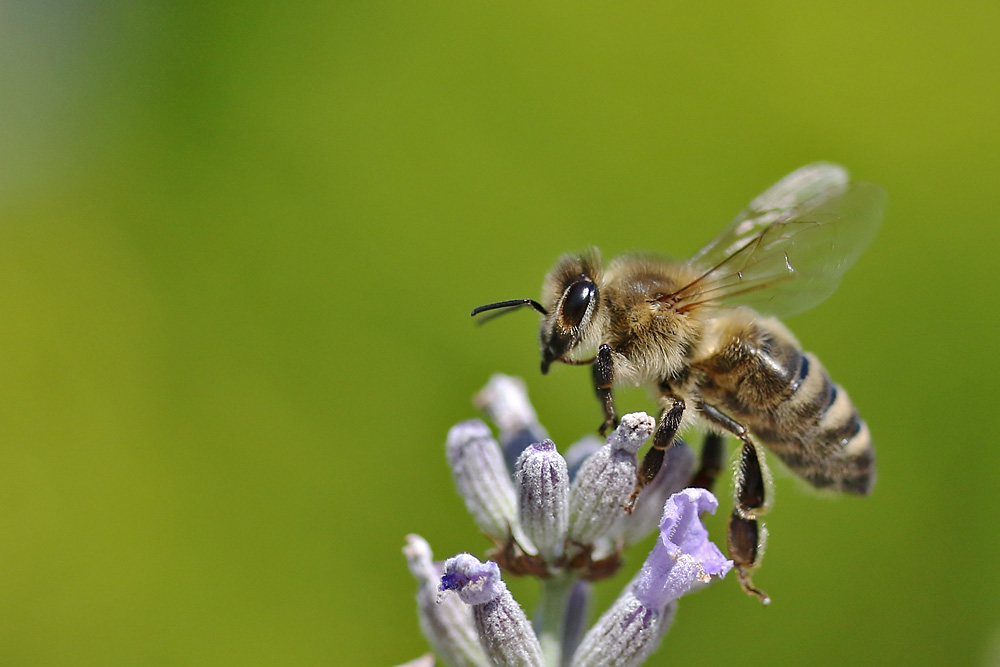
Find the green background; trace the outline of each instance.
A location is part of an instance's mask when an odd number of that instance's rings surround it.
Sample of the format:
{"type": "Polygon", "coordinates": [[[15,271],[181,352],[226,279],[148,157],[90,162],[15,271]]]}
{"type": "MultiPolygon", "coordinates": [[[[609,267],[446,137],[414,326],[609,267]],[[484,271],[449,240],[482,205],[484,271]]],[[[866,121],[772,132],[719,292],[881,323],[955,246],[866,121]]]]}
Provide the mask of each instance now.
{"type": "MultiPolygon", "coordinates": [[[[454,492],[442,451],[448,427],[474,414],[469,397],[496,371],[524,376],[542,420],[562,449],[599,423],[586,369],[563,367],[539,376],[535,314],[519,312],[479,329],[467,317],[473,305],[537,295],[542,277],[561,252],[596,244],[608,256],[636,248],[688,256],[715,235],[745,203],[782,175],[814,159],[837,161],[887,189],[890,205],[880,234],[831,300],[788,323],[849,391],[873,430],[881,474],[872,498],[829,499],[779,472],[768,554],[756,580],[775,600],[765,609],[727,580],[685,600],[655,664],[995,664],[1000,661],[1000,578],[997,567],[997,255],[1000,175],[1000,8],[999,3],[644,3],[351,2],[275,5],[5,3],[0,20],[0,665],[395,664],[427,651],[415,618],[412,581],[399,550],[408,531],[425,535],[439,556],[486,547],[454,492]]],[[[627,571],[599,589],[602,610],[644,556],[645,544],[631,553],[627,571]]],[[[623,394],[622,409],[652,409],[643,392],[623,394]]],[[[514,582],[515,595],[530,608],[535,582],[514,582]]],[[[724,521],[716,516],[709,529],[723,543],[724,521]]]]}

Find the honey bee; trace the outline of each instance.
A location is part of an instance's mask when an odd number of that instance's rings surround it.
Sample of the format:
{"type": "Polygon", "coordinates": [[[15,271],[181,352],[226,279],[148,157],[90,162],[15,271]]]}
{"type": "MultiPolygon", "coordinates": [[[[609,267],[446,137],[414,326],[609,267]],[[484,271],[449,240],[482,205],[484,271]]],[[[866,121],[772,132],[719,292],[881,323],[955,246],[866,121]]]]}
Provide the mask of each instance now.
{"type": "Polygon", "coordinates": [[[709,487],[722,466],[722,433],[732,434],[742,442],[727,540],[742,588],[766,602],[770,599],[752,584],[751,573],[759,563],[766,533],[760,518],[770,507],[769,474],[758,441],[781,459],[788,468],[815,487],[860,495],[870,494],[875,478],[875,456],[869,430],[845,390],[834,383],[818,358],[803,349],[789,330],[776,318],[810,308],[828,297],[874,236],[881,221],[886,195],[876,184],[851,181],[844,167],[818,162],[791,173],[753,200],[715,239],[687,261],[672,261],[645,255],[622,256],[603,266],[596,250],[563,256],[544,280],[541,302],[528,298],[479,306],[471,314],[529,306],[542,314],[540,333],[542,374],[555,362],[592,366],[594,387],[605,416],[599,430],[603,435],[617,423],[612,386],[651,386],[663,408],[651,447],[641,466],[636,493],[655,476],[678,430],[700,420],[708,429],[701,466],[692,483],[709,487]]]}

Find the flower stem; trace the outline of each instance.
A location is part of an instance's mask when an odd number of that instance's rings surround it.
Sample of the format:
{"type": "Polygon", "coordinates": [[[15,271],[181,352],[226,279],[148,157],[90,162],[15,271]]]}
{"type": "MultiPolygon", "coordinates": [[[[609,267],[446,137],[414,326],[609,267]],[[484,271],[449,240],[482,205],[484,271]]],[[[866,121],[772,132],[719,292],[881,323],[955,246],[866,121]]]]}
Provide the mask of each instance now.
{"type": "Polygon", "coordinates": [[[546,667],[561,667],[565,627],[566,605],[574,581],[573,577],[565,575],[542,579],[543,587],[536,611],[533,624],[542,648],[543,661],[546,667]]]}

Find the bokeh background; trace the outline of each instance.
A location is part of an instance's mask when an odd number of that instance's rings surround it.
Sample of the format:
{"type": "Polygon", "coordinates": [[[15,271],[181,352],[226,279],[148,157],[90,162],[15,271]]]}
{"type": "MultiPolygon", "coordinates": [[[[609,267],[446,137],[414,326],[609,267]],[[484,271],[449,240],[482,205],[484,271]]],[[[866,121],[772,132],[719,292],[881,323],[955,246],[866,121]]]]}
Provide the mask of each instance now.
{"type": "MultiPolygon", "coordinates": [[[[655,664],[999,664],[997,279],[1000,166],[1000,4],[991,2],[543,3],[421,1],[208,5],[200,3],[3,3],[0,12],[0,665],[390,665],[424,653],[401,547],[408,531],[424,534],[440,556],[486,549],[453,490],[442,449],[448,427],[475,414],[469,398],[496,371],[524,376],[543,422],[563,448],[600,421],[586,370],[567,367],[539,376],[535,314],[521,311],[477,329],[467,316],[472,306],[506,298],[537,297],[541,278],[561,252],[596,244],[608,256],[635,248],[689,256],[754,196],[791,169],[820,158],[842,163],[890,193],[883,230],[831,300],[788,323],[850,392],[876,435],[881,477],[872,498],[830,499],[779,473],[768,554],[756,580],[775,600],[766,610],[727,580],[685,600],[655,664]]],[[[642,545],[619,577],[599,589],[602,610],[645,555],[642,545]]],[[[643,392],[621,396],[623,410],[653,409],[643,392]]],[[[537,594],[532,582],[511,582],[529,609],[537,594]]],[[[724,520],[715,516],[709,529],[723,542],[724,520]]]]}

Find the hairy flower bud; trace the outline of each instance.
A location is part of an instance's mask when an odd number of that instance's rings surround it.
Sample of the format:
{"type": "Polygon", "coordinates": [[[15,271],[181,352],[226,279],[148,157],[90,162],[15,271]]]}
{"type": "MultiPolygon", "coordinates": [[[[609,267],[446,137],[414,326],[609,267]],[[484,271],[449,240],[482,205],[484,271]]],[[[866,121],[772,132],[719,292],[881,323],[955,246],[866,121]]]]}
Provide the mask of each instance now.
{"type": "Polygon", "coordinates": [[[609,438],[605,446],[585,460],[573,482],[570,494],[569,539],[584,544],[591,544],[608,533],[615,523],[626,516],[624,505],[635,488],[637,464],[636,452],[653,432],[655,420],[644,413],[634,413],[623,416],[619,426],[609,438]]]}
{"type": "Polygon", "coordinates": [[[509,475],[498,444],[485,423],[475,419],[459,423],[449,431],[446,446],[447,456],[457,488],[478,527],[487,535],[499,541],[506,540],[509,529],[518,537],[520,532],[515,488],[509,475]]]}
{"type": "Polygon", "coordinates": [[[535,546],[540,557],[549,562],[562,555],[568,522],[569,481],[566,463],[550,439],[531,445],[524,450],[517,461],[515,481],[519,495],[519,513],[522,529],[535,546]]]}
{"type": "Polygon", "coordinates": [[[501,374],[493,374],[486,386],[474,397],[474,404],[488,416],[499,428],[499,440],[507,463],[511,470],[520,453],[530,444],[544,440],[548,435],[539,422],[536,413],[529,400],[525,384],[522,379],[501,374]]]}

